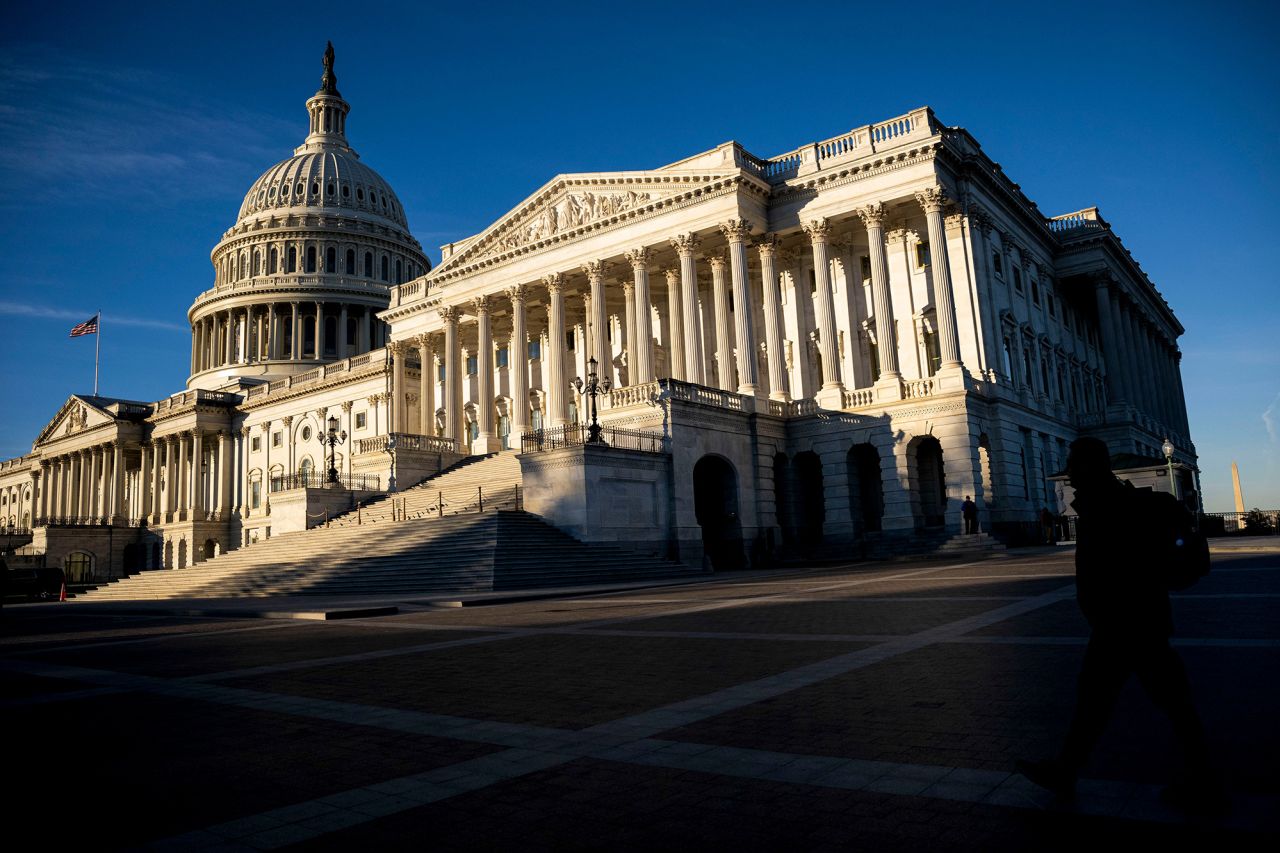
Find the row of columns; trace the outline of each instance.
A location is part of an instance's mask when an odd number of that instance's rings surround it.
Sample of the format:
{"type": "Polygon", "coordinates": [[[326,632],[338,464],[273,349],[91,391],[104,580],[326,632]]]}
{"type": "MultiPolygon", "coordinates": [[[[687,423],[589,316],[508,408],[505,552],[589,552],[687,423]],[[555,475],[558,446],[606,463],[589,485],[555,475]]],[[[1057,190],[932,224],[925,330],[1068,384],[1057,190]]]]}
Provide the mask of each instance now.
{"type": "Polygon", "coordinates": [[[1190,435],[1180,371],[1181,353],[1154,325],[1146,320],[1141,310],[1124,299],[1109,275],[1095,277],[1095,296],[1106,368],[1106,380],[1109,400],[1130,404],[1185,436],[1190,435]]]}
{"type": "Polygon", "coordinates": [[[103,523],[122,523],[124,512],[123,442],[116,441],[73,451],[41,462],[36,516],[49,522],[94,524],[103,523]]]}
{"type": "Polygon", "coordinates": [[[340,359],[371,350],[378,344],[380,322],[376,321],[372,306],[337,304],[337,312],[326,311],[326,302],[303,303],[296,301],[278,307],[274,302],[263,306],[249,306],[216,312],[197,321],[192,328],[192,374],[228,365],[280,360],[323,359],[326,347],[324,318],[330,314],[337,317],[336,358],[340,359]],[[348,339],[349,318],[353,313],[361,317],[354,342],[348,339]],[[311,324],[315,341],[309,353],[304,350],[306,325],[311,324]],[[304,313],[304,305],[314,306],[309,313],[304,313]]]}
{"type": "MultiPolygon", "coordinates": [[[[698,295],[696,254],[701,245],[698,236],[684,233],[669,240],[678,258],[678,268],[666,270],[670,330],[669,371],[671,378],[754,396],[762,393],[755,356],[754,301],[762,298],[770,398],[790,400],[777,261],[778,239],[771,233],[755,241],[762,277],[754,287],[749,281],[748,252],[751,224],[735,218],[719,226],[728,244],[727,256],[716,253],[709,258],[716,333],[715,376],[707,376],[698,295]]],[[[832,393],[838,402],[843,391],[828,249],[831,227],[825,218],[803,225],[812,252],[816,284],[814,303],[822,368],[822,393],[832,393]]],[[[877,203],[857,211],[867,228],[870,251],[873,307],[881,381],[900,382],[884,230],[885,207],[877,203]]],[[[652,309],[649,281],[650,249],[643,246],[625,254],[633,275],[624,284],[624,327],[632,385],[655,380],[653,337],[648,330],[652,309]]],[[[934,275],[935,298],[943,369],[961,367],[942,212],[947,201],[939,188],[916,194],[928,220],[934,275]]],[[[555,272],[541,280],[548,293],[547,310],[548,350],[544,356],[548,425],[555,427],[569,423],[569,398],[565,365],[565,276],[555,272]]],[[[445,437],[462,440],[462,377],[457,305],[439,308],[443,329],[445,437]]],[[[492,330],[489,318],[491,295],[475,299],[470,306],[477,318],[477,424],[482,440],[496,438],[493,431],[492,330]]],[[[404,432],[408,425],[403,359],[414,347],[424,368],[419,398],[421,424],[433,424],[436,409],[431,372],[436,338],[428,335],[393,345],[399,366],[393,373],[393,399],[400,402],[397,429],[404,432]]],[[[581,268],[587,280],[587,318],[594,332],[590,351],[604,371],[613,363],[604,280],[608,270],[605,261],[590,261],[581,268]]],[[[513,320],[510,350],[522,365],[527,342],[524,285],[507,289],[513,320]]],[[[512,370],[512,397],[523,402],[513,408],[511,429],[515,435],[527,428],[527,373],[523,370],[512,370]]]]}
{"type": "Polygon", "coordinates": [[[228,252],[217,262],[214,283],[220,285],[267,275],[319,274],[342,275],[397,284],[421,275],[425,270],[410,256],[371,250],[357,244],[336,244],[317,241],[285,241],[251,249],[246,248],[228,252]],[[334,249],[334,264],[330,268],[328,254],[329,249],[334,249]],[[308,263],[307,249],[314,249],[315,253],[312,263],[308,263]],[[353,253],[352,264],[348,266],[348,252],[353,253]],[[396,275],[396,262],[400,261],[400,274],[396,275]],[[386,258],[386,274],[383,276],[383,262],[386,258]]]}

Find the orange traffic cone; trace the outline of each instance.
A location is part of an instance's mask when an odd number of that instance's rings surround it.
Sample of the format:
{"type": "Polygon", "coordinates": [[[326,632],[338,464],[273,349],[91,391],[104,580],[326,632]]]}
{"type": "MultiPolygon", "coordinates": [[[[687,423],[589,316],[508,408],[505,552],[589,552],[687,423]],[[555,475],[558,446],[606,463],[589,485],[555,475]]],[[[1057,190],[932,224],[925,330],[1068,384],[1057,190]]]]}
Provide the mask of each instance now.
{"type": "Polygon", "coordinates": [[[67,601],[66,588],[65,580],[61,585],[59,600],[61,602],[67,601]]]}

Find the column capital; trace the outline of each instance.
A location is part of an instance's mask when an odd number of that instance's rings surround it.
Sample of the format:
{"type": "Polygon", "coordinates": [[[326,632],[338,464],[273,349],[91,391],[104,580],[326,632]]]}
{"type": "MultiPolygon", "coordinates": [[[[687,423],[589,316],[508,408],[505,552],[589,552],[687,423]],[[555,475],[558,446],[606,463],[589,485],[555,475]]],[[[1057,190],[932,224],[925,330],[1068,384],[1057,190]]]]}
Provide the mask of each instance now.
{"type": "Polygon", "coordinates": [[[340,403],[340,407],[342,412],[347,413],[351,412],[353,405],[353,401],[344,401],[340,403]]]}
{"type": "Polygon", "coordinates": [[[700,240],[695,234],[687,233],[671,238],[670,243],[677,252],[680,257],[691,257],[700,245],[700,240]]]}
{"type": "Polygon", "coordinates": [[[777,235],[772,232],[768,232],[755,240],[755,247],[762,258],[768,257],[772,258],[776,257],[779,246],[779,241],[777,235]]]}
{"type": "Polygon", "coordinates": [[[321,423],[323,425],[328,415],[328,407],[322,407],[314,410],[313,413],[321,423]]]}
{"type": "Polygon", "coordinates": [[[470,300],[470,304],[477,314],[483,316],[487,316],[489,312],[489,296],[481,294],[470,300]]]}
{"type": "Polygon", "coordinates": [[[430,349],[432,345],[433,336],[429,333],[423,333],[411,339],[421,349],[430,349]]]}
{"type": "Polygon", "coordinates": [[[882,203],[876,202],[857,209],[856,213],[863,222],[867,229],[878,228],[883,229],[885,220],[885,208],[882,203]]]}
{"type": "Polygon", "coordinates": [[[749,221],[741,219],[731,219],[719,225],[719,229],[730,243],[739,242],[744,242],[749,239],[752,226],[749,221]]]}
{"type": "Polygon", "coordinates": [[[582,266],[582,272],[587,275],[589,280],[596,280],[602,278],[608,270],[608,265],[606,261],[599,260],[585,262],[582,266]]]}
{"type": "Polygon", "coordinates": [[[805,233],[813,243],[825,243],[829,237],[830,231],[830,224],[828,218],[823,218],[811,220],[802,226],[805,233]]]}
{"type": "Polygon", "coordinates": [[[674,286],[679,284],[680,280],[680,270],[673,268],[667,268],[663,270],[668,286],[674,286]]]}
{"type": "Polygon", "coordinates": [[[519,284],[507,288],[504,292],[513,305],[523,303],[528,296],[529,290],[525,285],[519,284]]]}
{"type": "Polygon", "coordinates": [[[1100,290],[1104,290],[1109,289],[1113,282],[1113,278],[1108,270],[1091,272],[1087,274],[1087,278],[1092,281],[1094,287],[1100,290]]]}
{"type": "MultiPolygon", "coordinates": [[[[242,438],[249,438],[251,431],[251,427],[246,425],[240,428],[239,433],[242,438]]],[[[269,421],[261,425],[262,429],[265,431],[269,425],[269,421]]]]}
{"type": "Polygon", "coordinates": [[[381,400],[382,394],[374,394],[367,397],[367,404],[376,407],[381,400]]]}
{"type": "Polygon", "coordinates": [[[289,415],[282,417],[282,423],[285,428],[290,428],[294,420],[294,416],[289,415]]]}
{"type": "Polygon", "coordinates": [[[647,265],[653,254],[645,247],[641,247],[627,252],[625,256],[635,271],[636,270],[644,269],[647,265]]]}
{"type": "Polygon", "coordinates": [[[437,309],[439,317],[446,323],[456,323],[458,316],[458,309],[453,306],[443,306],[437,309]]]}
{"type": "Polygon", "coordinates": [[[940,213],[950,200],[941,186],[935,186],[918,191],[914,194],[917,201],[926,213],[940,213]]]}
{"type": "Polygon", "coordinates": [[[707,262],[714,273],[723,271],[727,264],[727,259],[721,252],[714,252],[706,257],[707,262]]]}
{"type": "Polygon", "coordinates": [[[391,351],[394,356],[401,357],[407,354],[408,349],[407,342],[402,340],[389,342],[386,347],[391,351]]]}
{"type": "Polygon", "coordinates": [[[561,292],[564,286],[564,277],[562,273],[557,272],[545,276],[540,280],[550,293],[557,293],[561,292]]]}
{"type": "Polygon", "coordinates": [[[623,280],[621,283],[624,293],[629,299],[635,288],[635,283],[631,280],[623,280]]]}

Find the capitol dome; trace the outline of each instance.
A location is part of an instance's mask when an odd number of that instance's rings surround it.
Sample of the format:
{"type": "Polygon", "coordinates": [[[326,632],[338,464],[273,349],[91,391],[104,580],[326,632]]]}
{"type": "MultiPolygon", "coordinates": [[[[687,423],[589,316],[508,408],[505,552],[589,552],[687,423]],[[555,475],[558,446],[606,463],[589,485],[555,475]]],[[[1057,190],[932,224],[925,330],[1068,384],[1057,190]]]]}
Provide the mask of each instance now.
{"type": "Polygon", "coordinates": [[[346,120],[350,107],[337,90],[332,45],[326,50],[320,91],[306,101],[310,131],[293,155],[266,170],[248,189],[234,223],[213,250],[214,286],[197,296],[189,312],[193,333],[192,366],[188,387],[223,388],[311,372],[321,363],[339,361],[381,348],[387,340],[387,325],[376,315],[388,306],[391,287],[425,274],[431,264],[409,231],[402,203],[386,181],[362,161],[345,138],[346,120]]]}
{"type": "Polygon", "coordinates": [[[389,185],[377,172],[360,162],[356,153],[348,147],[331,143],[318,150],[304,150],[270,168],[254,182],[245,197],[238,216],[239,221],[261,215],[311,211],[355,214],[384,219],[407,232],[408,224],[399,200],[389,185]]]}

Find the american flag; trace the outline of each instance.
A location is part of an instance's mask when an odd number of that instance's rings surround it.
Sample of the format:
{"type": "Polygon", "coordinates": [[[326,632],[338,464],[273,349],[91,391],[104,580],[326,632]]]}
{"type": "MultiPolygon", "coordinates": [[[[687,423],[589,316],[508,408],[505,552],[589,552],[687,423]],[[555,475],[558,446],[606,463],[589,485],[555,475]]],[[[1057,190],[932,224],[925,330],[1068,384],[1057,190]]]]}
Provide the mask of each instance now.
{"type": "Polygon", "coordinates": [[[74,337],[96,334],[98,333],[98,323],[99,317],[96,315],[88,320],[73,327],[69,336],[74,337]]]}

